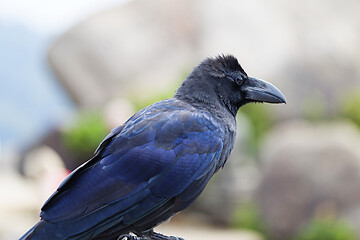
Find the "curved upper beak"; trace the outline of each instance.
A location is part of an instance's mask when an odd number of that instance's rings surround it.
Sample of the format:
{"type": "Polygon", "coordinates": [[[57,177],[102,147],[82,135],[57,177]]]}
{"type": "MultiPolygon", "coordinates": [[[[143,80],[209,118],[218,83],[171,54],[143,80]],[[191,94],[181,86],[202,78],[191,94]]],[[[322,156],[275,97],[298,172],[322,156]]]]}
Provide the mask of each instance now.
{"type": "Polygon", "coordinates": [[[242,88],[241,88],[245,95],[245,99],[247,99],[251,101],[257,101],[271,103],[286,103],[286,100],[283,94],[273,85],[265,81],[250,77],[248,77],[248,79],[244,81],[242,88]]]}

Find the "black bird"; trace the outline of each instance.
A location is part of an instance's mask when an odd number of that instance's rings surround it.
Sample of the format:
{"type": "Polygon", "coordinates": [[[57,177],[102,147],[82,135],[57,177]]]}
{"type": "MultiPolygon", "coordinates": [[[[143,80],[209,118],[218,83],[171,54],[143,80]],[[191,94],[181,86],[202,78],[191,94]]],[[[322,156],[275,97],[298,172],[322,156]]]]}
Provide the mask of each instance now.
{"type": "Polygon", "coordinates": [[[124,239],[141,240],[154,239],[159,240],[182,239],[175,237],[168,237],[154,232],[153,228],[190,205],[200,194],[214,173],[223,167],[233,147],[236,127],[235,117],[239,108],[245,104],[252,102],[286,103],[285,98],[277,88],[266,82],[248,76],[239,64],[236,58],[230,55],[224,55],[214,58],[208,58],[195,67],[176,92],[174,97],[158,102],[143,109],[135,114],[124,124],[114,129],[100,144],[95,152],[94,157],[71,173],[42,207],[41,220],[20,239],[124,239]]]}

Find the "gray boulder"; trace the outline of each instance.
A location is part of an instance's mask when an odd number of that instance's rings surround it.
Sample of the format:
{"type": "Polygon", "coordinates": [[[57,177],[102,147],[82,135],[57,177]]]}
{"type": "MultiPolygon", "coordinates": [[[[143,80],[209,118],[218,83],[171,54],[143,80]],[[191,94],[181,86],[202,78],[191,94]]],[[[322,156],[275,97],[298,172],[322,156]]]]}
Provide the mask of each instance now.
{"type": "Polygon", "coordinates": [[[184,71],[193,64],[189,62],[189,58],[193,53],[196,39],[197,15],[193,13],[192,1],[138,0],[119,7],[100,12],[90,17],[78,24],[58,38],[54,43],[49,53],[49,59],[52,67],[56,74],[78,105],[85,108],[101,106],[114,96],[124,96],[135,95],[140,99],[149,96],[153,96],[154,92],[148,90],[156,87],[158,92],[172,88],[172,84],[178,80],[176,76],[182,76],[184,71]]]}
{"type": "Polygon", "coordinates": [[[360,206],[360,193],[359,189],[360,177],[360,134],[358,128],[347,122],[342,122],[314,125],[303,122],[293,122],[276,127],[267,137],[261,149],[262,172],[263,176],[257,192],[257,198],[261,211],[262,217],[271,236],[275,239],[289,239],[308,223],[313,217],[322,218],[344,218],[355,227],[360,230],[359,212],[360,206]]]}

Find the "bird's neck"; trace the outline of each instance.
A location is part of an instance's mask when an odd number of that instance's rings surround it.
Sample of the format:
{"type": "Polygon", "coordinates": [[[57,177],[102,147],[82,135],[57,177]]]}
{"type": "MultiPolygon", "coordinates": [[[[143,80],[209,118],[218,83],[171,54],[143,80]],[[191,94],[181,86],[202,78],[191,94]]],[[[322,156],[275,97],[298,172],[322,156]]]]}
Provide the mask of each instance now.
{"type": "MultiPolygon", "coordinates": [[[[187,81],[188,79],[183,82],[183,83],[176,92],[174,98],[184,101],[196,108],[200,110],[207,111],[216,116],[222,119],[226,118],[232,121],[235,118],[237,110],[231,108],[222,102],[214,88],[210,85],[205,82],[207,81],[196,81],[198,82],[191,81],[187,81]]],[[[187,78],[196,77],[200,76],[191,76],[191,75],[187,78]]]]}

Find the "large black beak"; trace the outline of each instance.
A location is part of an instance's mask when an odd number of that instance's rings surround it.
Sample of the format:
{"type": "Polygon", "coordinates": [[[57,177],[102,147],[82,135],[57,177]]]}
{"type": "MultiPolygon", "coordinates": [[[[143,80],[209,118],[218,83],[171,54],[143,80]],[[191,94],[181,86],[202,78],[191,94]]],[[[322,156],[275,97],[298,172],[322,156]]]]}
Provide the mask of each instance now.
{"type": "Polygon", "coordinates": [[[271,84],[265,81],[250,77],[247,78],[242,85],[241,89],[244,93],[245,99],[252,101],[264,102],[271,103],[286,103],[286,100],[284,96],[281,92],[279,92],[281,91],[271,84]]]}

